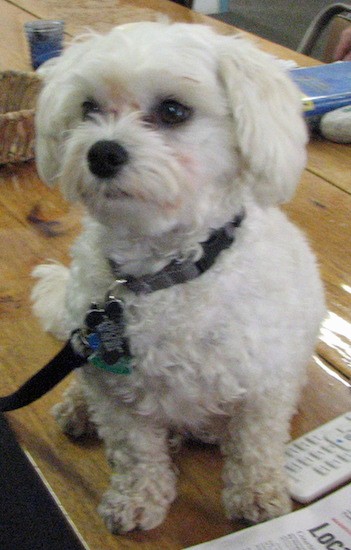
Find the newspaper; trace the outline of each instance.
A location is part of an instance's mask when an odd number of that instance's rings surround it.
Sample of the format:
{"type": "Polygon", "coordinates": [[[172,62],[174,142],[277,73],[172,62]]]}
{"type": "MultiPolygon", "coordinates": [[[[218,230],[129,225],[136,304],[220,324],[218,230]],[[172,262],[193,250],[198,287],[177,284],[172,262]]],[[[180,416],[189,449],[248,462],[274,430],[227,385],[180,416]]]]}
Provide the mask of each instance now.
{"type": "Polygon", "coordinates": [[[350,484],[319,501],[305,508],[282,517],[251,527],[216,540],[190,547],[197,550],[324,550],[351,550],[351,486],[350,484]]]}

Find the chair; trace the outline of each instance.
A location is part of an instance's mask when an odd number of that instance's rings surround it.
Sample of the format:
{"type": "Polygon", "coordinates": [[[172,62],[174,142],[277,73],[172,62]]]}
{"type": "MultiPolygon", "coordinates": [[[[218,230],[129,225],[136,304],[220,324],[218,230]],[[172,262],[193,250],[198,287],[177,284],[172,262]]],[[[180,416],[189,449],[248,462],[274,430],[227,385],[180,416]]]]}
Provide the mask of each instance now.
{"type": "MultiPolygon", "coordinates": [[[[351,25],[351,4],[340,3],[336,3],[327,7],[318,13],[316,17],[312,21],[300,43],[297,49],[298,52],[309,56],[317,43],[323,31],[334,21],[336,17],[342,14],[347,21],[349,19],[351,25]]],[[[331,61],[331,56],[329,52],[331,46],[329,42],[325,50],[323,61],[331,61]]]]}

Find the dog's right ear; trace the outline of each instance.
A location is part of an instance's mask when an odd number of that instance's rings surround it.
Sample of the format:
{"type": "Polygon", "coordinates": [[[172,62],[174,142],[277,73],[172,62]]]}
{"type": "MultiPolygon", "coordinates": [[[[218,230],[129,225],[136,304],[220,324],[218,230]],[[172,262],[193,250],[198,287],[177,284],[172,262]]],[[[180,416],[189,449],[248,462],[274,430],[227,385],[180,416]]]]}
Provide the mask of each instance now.
{"type": "Polygon", "coordinates": [[[40,177],[44,182],[51,186],[57,182],[60,169],[59,157],[60,141],[60,136],[62,128],[58,128],[57,117],[53,116],[57,111],[57,94],[51,81],[52,81],[55,70],[59,62],[59,58],[53,58],[45,63],[38,71],[39,76],[43,79],[44,84],[37,103],[35,120],[36,134],[35,152],[37,169],[40,177]]]}
{"type": "Polygon", "coordinates": [[[75,89],[72,82],[77,80],[74,69],[82,58],[93,48],[92,42],[97,35],[92,32],[81,37],[73,44],[68,47],[61,56],[52,59],[45,63],[38,71],[43,80],[44,84],[37,103],[36,114],[36,160],[39,176],[49,185],[53,185],[58,182],[61,170],[62,154],[63,143],[67,135],[67,131],[77,123],[77,110],[75,89]]]}

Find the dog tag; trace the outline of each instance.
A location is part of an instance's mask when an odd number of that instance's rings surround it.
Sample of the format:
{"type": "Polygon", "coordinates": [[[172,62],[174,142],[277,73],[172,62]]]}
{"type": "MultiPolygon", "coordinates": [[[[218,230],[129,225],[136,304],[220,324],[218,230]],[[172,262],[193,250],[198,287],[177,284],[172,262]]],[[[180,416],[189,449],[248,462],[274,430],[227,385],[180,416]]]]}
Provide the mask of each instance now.
{"type": "Polygon", "coordinates": [[[93,353],[88,357],[88,361],[97,367],[112,372],[119,374],[131,374],[131,359],[128,342],[125,334],[124,305],[122,301],[111,297],[106,303],[104,308],[100,308],[95,304],[92,305],[86,316],[85,323],[89,333],[86,336],[86,340],[93,353]]]}
{"type": "Polygon", "coordinates": [[[98,353],[93,353],[87,360],[96,367],[106,371],[111,372],[117,374],[121,374],[128,375],[132,373],[132,364],[131,366],[132,359],[131,357],[123,356],[115,363],[111,365],[105,362],[102,358],[98,353]]]}
{"type": "Polygon", "coordinates": [[[96,326],[103,321],[104,317],[104,309],[99,309],[97,305],[93,304],[92,304],[90,309],[88,311],[85,318],[85,325],[91,330],[95,330],[96,326]]]}

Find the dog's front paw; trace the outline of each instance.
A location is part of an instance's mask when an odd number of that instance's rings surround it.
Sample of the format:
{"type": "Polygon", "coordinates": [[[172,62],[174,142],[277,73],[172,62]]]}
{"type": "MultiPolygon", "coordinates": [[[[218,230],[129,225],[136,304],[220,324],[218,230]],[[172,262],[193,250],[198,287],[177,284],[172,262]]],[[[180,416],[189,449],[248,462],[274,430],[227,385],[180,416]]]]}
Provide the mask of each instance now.
{"type": "Polygon", "coordinates": [[[99,512],[106,524],[109,530],[113,533],[125,533],[134,529],[149,530],[154,528],[162,523],[168,511],[169,506],[176,496],[176,477],[173,471],[167,469],[162,471],[158,470],[158,475],[152,475],[151,477],[145,473],[137,476],[136,472],[132,475],[125,476],[121,475],[115,475],[112,479],[112,486],[105,494],[99,507],[99,512]]]}
{"type": "Polygon", "coordinates": [[[253,523],[258,523],[284,515],[290,512],[292,508],[291,502],[286,486],[272,483],[257,484],[253,487],[235,486],[225,488],[223,492],[223,500],[226,512],[229,519],[241,518],[253,523]]]}

